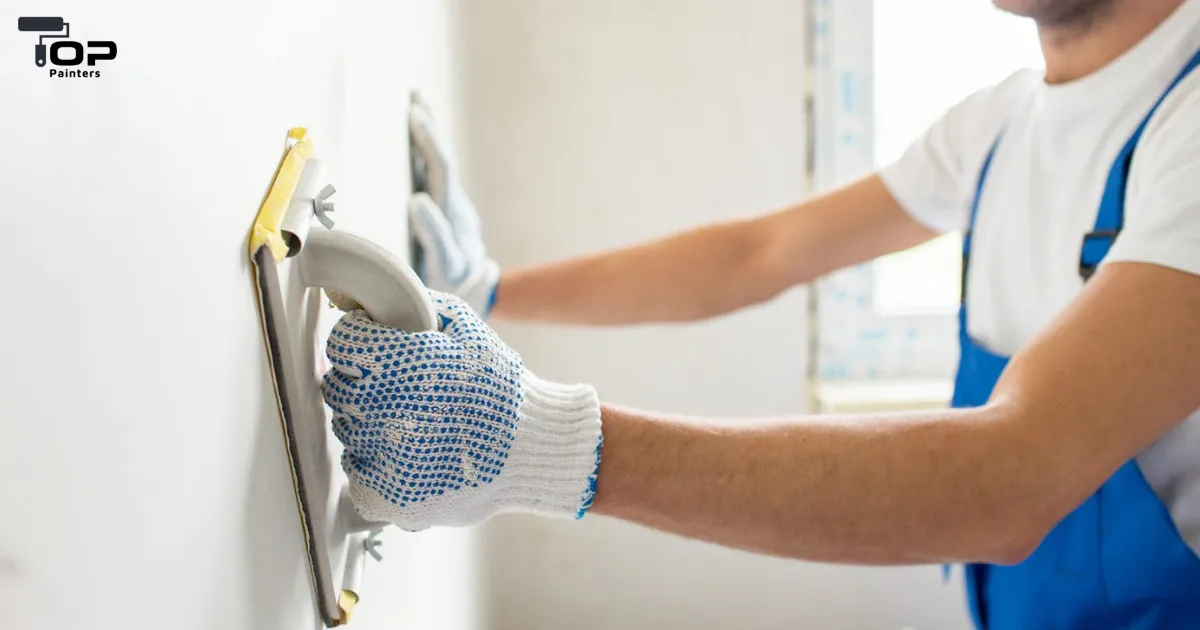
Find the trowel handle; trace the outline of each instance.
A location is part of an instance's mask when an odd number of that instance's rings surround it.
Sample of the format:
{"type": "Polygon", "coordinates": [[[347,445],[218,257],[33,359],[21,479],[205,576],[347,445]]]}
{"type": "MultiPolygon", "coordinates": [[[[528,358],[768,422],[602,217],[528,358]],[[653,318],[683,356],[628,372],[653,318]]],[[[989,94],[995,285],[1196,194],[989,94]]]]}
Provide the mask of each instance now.
{"type": "Polygon", "coordinates": [[[382,248],[368,240],[342,231],[334,231],[313,227],[296,258],[301,280],[308,287],[318,287],[338,292],[358,302],[375,321],[390,327],[412,332],[436,330],[437,324],[436,312],[425,288],[411,268],[382,248]]]}
{"type": "Polygon", "coordinates": [[[362,595],[361,586],[367,555],[375,555],[378,560],[378,554],[372,549],[379,544],[374,540],[381,530],[375,529],[365,533],[352,534],[347,540],[348,546],[345,566],[341,584],[341,592],[339,598],[340,620],[342,624],[348,623],[362,595]]]}
{"type": "Polygon", "coordinates": [[[342,581],[342,589],[351,591],[361,596],[361,583],[367,556],[367,545],[371,544],[372,539],[371,532],[354,534],[348,538],[348,543],[346,563],[342,581]]]}
{"type": "Polygon", "coordinates": [[[341,593],[339,604],[344,621],[347,623],[362,595],[361,586],[363,572],[365,567],[366,553],[364,546],[367,540],[367,534],[354,534],[347,538],[347,553],[341,585],[341,593]]]}

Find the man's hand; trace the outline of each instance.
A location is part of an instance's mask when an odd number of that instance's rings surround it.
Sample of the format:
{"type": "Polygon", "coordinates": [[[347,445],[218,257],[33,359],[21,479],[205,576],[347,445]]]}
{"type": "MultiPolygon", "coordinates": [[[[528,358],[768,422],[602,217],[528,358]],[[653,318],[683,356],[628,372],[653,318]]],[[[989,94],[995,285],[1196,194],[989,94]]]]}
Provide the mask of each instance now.
{"type": "Polygon", "coordinates": [[[412,177],[416,193],[410,202],[408,212],[410,229],[417,241],[418,256],[415,267],[421,280],[432,289],[457,295],[463,299],[479,314],[486,317],[491,309],[500,275],[499,265],[488,257],[481,233],[481,223],[476,208],[460,184],[446,140],[440,136],[434,118],[424,103],[416,99],[410,111],[409,124],[414,166],[412,177]]]}
{"type": "Polygon", "coordinates": [[[502,342],[464,302],[452,296],[433,293],[440,320],[440,331],[408,333],[377,324],[362,311],[347,313],[331,332],[326,352],[333,366],[324,378],[324,398],[333,411],[333,430],[345,448],[342,460],[355,506],[364,517],[413,530],[442,525],[457,526],[475,524],[501,511],[523,511],[568,518],[583,517],[593,498],[601,443],[599,400],[594,389],[585,385],[563,385],[542,381],[525,369],[521,357],[502,342]]]}

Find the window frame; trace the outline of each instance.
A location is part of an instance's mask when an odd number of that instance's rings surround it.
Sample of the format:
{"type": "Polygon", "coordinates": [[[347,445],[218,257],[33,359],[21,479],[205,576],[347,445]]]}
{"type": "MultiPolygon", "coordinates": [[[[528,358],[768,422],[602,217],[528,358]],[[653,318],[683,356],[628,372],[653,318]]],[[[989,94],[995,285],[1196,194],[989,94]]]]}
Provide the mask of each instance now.
{"type": "MultiPolygon", "coordinates": [[[[831,382],[920,379],[945,379],[957,358],[956,334],[957,324],[955,313],[879,315],[873,306],[876,260],[829,275],[810,286],[810,367],[810,379],[817,384],[831,382]]],[[[875,43],[874,0],[812,0],[812,38],[810,72],[812,76],[811,181],[815,193],[853,181],[876,170],[875,147],[874,61],[875,43]]]]}
{"type": "MultiPolygon", "coordinates": [[[[958,356],[958,329],[957,306],[945,310],[885,313],[877,307],[877,281],[886,264],[899,259],[886,257],[823,277],[810,287],[809,306],[810,352],[809,383],[951,379],[958,356]]],[[[876,66],[889,64],[875,55],[879,39],[875,26],[879,14],[875,0],[810,0],[811,15],[809,57],[811,111],[810,190],[820,193],[878,170],[878,148],[876,100],[876,66]]],[[[922,62],[942,58],[939,51],[948,46],[971,46],[976,50],[1001,50],[1004,54],[967,56],[946,60],[946,75],[979,77],[979,87],[1001,80],[1019,66],[1035,63],[1036,33],[1029,21],[1004,14],[990,5],[947,4],[938,6],[901,5],[900,9],[913,15],[937,15],[936,20],[953,22],[958,26],[930,45],[915,40],[913,55],[922,62]],[[1016,36],[1025,48],[1007,57],[1016,36]]],[[[936,99],[968,96],[938,89],[936,99]]],[[[946,90],[958,89],[953,82],[946,82],[946,90]]],[[[894,31],[889,45],[896,46],[894,31]]]]}

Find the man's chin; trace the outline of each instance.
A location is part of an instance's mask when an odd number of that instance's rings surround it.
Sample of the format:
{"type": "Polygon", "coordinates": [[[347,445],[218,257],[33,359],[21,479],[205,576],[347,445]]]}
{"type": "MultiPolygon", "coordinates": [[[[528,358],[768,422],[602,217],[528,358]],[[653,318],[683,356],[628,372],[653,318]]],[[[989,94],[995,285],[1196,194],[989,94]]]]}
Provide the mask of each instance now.
{"type": "Polygon", "coordinates": [[[1048,27],[1066,27],[1080,25],[1092,22],[1101,14],[1121,0],[993,0],[993,5],[1002,11],[1021,17],[1031,18],[1041,26],[1048,27]]]}

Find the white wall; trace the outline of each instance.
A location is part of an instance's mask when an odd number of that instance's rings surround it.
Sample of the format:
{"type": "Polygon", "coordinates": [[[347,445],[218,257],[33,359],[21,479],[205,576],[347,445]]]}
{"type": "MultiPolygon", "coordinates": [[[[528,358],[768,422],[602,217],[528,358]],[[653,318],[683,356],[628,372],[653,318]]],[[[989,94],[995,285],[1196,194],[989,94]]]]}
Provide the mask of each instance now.
{"type": "MultiPolygon", "coordinates": [[[[247,233],[280,156],[288,127],[306,124],[334,175],[342,224],[400,252],[405,244],[403,210],[408,184],[404,116],[409,89],[420,85],[438,105],[449,101],[446,4],[422,0],[369,4],[342,0],[62,1],[52,4],[22,0],[0,8],[0,200],[0,329],[5,333],[0,402],[0,628],[31,630],[71,628],[289,630],[317,627],[293,492],[267,369],[246,249],[247,233]],[[51,79],[33,64],[34,35],[15,32],[16,17],[49,13],[65,16],[77,38],[114,40],[120,52],[94,79],[51,79]]],[[[385,565],[372,568],[355,628],[449,629],[475,626],[470,531],[388,536],[385,565]]]]}
{"type": "MultiPolygon", "coordinates": [[[[308,125],[338,187],[339,223],[399,252],[406,246],[402,210],[408,186],[402,118],[409,89],[420,85],[440,111],[454,111],[468,174],[498,257],[512,265],[633,241],[710,219],[776,206],[799,196],[802,171],[800,1],[767,0],[738,8],[721,0],[616,2],[259,0],[59,2],[53,6],[20,0],[0,10],[10,30],[0,38],[0,283],[5,289],[0,327],[6,334],[0,395],[0,628],[296,629],[317,627],[292,490],[272,396],[245,249],[246,234],[292,125],[308,125]],[[31,62],[33,39],[10,28],[16,17],[51,11],[66,16],[79,39],[114,39],[121,50],[99,79],[50,79],[31,62]]],[[[472,531],[388,535],[385,565],[371,568],[357,628],[759,627],[946,628],[957,610],[931,570],[886,572],[827,568],[758,558],[678,540],[595,518],[578,525],[498,519],[479,546],[472,531]],[[487,565],[489,619],[481,622],[475,551],[487,565]]],[[[759,414],[795,411],[802,406],[802,296],[798,291],[766,307],[698,326],[604,331],[505,328],[504,334],[549,378],[592,380],[610,400],[691,413],[759,414]]]]}
{"type": "MultiPolygon", "coordinates": [[[[804,165],[803,92],[804,3],[790,0],[731,3],[724,0],[648,0],[634,3],[514,0],[502,3],[456,2],[456,73],[462,82],[462,153],[471,192],[484,213],[485,231],[494,254],[506,265],[530,263],[637,241],[706,221],[774,208],[801,197],[804,165]]],[[[497,629],[718,628],[958,628],[963,624],[958,588],[943,587],[936,568],[877,570],[828,567],[757,557],[685,541],[593,516],[577,524],[517,518],[496,519],[486,530],[485,559],[491,586],[490,626],[497,629]]],[[[696,326],[595,330],[502,326],[501,331],[543,377],[592,381],[607,400],[670,411],[730,415],[798,413],[803,410],[804,308],[801,290],[765,306],[696,326]]]]}

